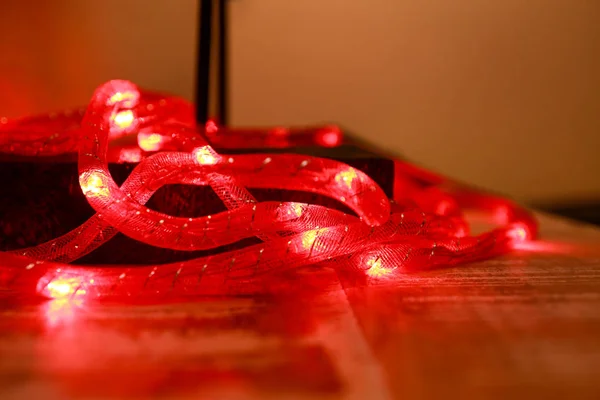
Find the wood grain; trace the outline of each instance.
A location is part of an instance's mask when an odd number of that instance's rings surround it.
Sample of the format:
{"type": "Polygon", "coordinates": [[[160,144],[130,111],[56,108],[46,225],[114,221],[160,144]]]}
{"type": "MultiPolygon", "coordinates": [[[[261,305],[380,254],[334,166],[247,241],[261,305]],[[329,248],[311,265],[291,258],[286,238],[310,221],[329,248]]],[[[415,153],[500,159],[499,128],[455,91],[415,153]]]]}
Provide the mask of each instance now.
{"type": "Polygon", "coordinates": [[[396,280],[366,287],[357,286],[328,270],[297,271],[298,291],[243,298],[213,299],[193,303],[152,306],[124,306],[72,305],[56,303],[17,305],[5,299],[0,305],[0,399],[130,398],[195,399],[199,398],[252,399],[341,399],[434,398],[600,398],[600,231],[594,228],[541,215],[541,240],[509,256],[464,267],[407,275],[396,280]],[[312,288],[302,286],[311,281],[312,288]]]}

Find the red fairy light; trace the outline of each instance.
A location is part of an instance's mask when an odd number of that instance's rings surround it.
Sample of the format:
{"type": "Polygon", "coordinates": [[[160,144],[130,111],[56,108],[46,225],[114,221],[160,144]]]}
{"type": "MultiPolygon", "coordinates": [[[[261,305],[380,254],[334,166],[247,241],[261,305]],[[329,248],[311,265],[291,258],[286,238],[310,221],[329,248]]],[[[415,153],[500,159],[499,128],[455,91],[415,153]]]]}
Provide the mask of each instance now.
{"type": "Polygon", "coordinates": [[[215,134],[218,132],[218,127],[217,123],[213,120],[208,120],[205,125],[205,130],[208,135],[215,134]]]}
{"type": "Polygon", "coordinates": [[[299,134],[286,128],[239,132],[230,128],[221,132],[213,120],[198,128],[192,118],[193,106],[181,99],[142,91],[129,81],[109,81],[96,90],[85,112],[2,121],[0,125],[0,152],[20,156],[46,156],[78,151],[79,185],[96,214],[75,230],[51,241],[31,248],[0,253],[0,285],[29,296],[40,295],[54,299],[83,298],[130,300],[229,293],[231,287],[242,287],[272,272],[319,263],[337,268],[352,267],[372,278],[392,279],[402,268],[421,269],[465,263],[507,252],[536,236],[536,222],[529,213],[507,200],[463,189],[457,183],[395,160],[394,199],[389,199],[381,188],[365,173],[338,161],[295,154],[237,154],[240,149],[291,146],[298,143],[329,147],[341,145],[342,136],[338,127],[325,127],[299,134]],[[69,264],[100,246],[119,232],[141,242],[163,248],[184,251],[216,249],[249,238],[260,238],[260,243],[238,249],[169,264],[138,266],[81,266],[69,264]],[[227,207],[226,211],[195,218],[176,217],[151,210],[144,205],[156,190],[167,184],[207,185],[211,187],[227,207]],[[319,205],[291,202],[256,201],[249,190],[253,188],[308,192],[332,198],[348,207],[354,215],[319,205]],[[472,207],[501,215],[503,226],[477,236],[469,236],[466,221],[461,213],[461,207],[472,207]],[[108,162],[140,162],[121,186],[116,184],[108,169],[108,162]],[[238,152],[228,156],[218,154],[206,139],[238,152]]]}
{"type": "Polygon", "coordinates": [[[526,225],[521,223],[516,223],[510,228],[509,229],[507,235],[516,242],[520,243],[521,242],[527,241],[530,237],[529,231],[526,225]]]}
{"type": "Polygon", "coordinates": [[[65,299],[77,296],[85,296],[86,292],[81,286],[82,279],[77,277],[63,277],[59,276],[49,281],[44,287],[42,284],[38,290],[43,294],[53,299],[65,299]]]}
{"type": "Polygon", "coordinates": [[[349,167],[349,168],[336,174],[335,179],[336,182],[341,185],[346,185],[349,189],[353,189],[352,188],[353,181],[358,177],[356,170],[353,168],[349,167]]]}
{"type": "Polygon", "coordinates": [[[165,140],[163,136],[159,134],[155,133],[144,133],[140,132],[138,135],[138,144],[141,149],[145,151],[151,152],[160,150],[165,140]]]}
{"type": "Polygon", "coordinates": [[[128,133],[135,131],[137,124],[135,113],[131,110],[124,110],[122,111],[114,112],[110,118],[110,138],[113,139],[119,138],[128,133]]]}
{"type": "Polygon", "coordinates": [[[133,124],[135,117],[132,111],[131,110],[127,110],[118,113],[113,116],[112,119],[114,123],[119,129],[123,129],[123,130],[128,128],[133,124]]]}
{"type": "Polygon", "coordinates": [[[382,260],[380,256],[376,256],[368,259],[366,263],[368,268],[366,271],[367,275],[374,278],[381,278],[386,276],[393,272],[393,268],[389,268],[382,266],[382,260]]]}
{"type": "Polygon", "coordinates": [[[340,145],[342,141],[342,134],[340,129],[336,126],[330,126],[318,130],[316,134],[316,143],[324,147],[335,147],[340,145]]]}
{"type": "Polygon", "coordinates": [[[109,98],[106,102],[106,105],[113,106],[122,103],[124,107],[129,107],[137,101],[139,97],[139,92],[131,87],[133,86],[128,84],[126,81],[121,81],[115,80],[110,83],[112,83],[111,92],[109,98]]]}
{"type": "Polygon", "coordinates": [[[85,196],[92,196],[108,198],[109,196],[109,190],[106,184],[106,179],[101,172],[97,171],[93,171],[89,172],[84,172],[80,177],[80,183],[82,191],[85,196]]]}
{"type": "Polygon", "coordinates": [[[209,146],[203,146],[193,150],[193,154],[200,165],[213,165],[218,163],[221,157],[209,146]]]}

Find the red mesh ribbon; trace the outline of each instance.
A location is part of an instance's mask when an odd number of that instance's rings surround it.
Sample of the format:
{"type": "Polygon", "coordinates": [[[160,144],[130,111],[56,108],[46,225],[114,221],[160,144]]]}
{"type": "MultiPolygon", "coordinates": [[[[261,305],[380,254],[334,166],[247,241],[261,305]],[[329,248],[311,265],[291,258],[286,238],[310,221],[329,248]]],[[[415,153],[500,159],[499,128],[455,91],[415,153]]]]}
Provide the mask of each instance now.
{"type": "Polygon", "coordinates": [[[282,147],[308,143],[334,147],[342,141],[340,131],[332,128],[318,129],[304,135],[294,135],[282,128],[265,131],[216,133],[217,126],[195,127],[191,105],[178,98],[143,92],[128,81],[111,81],[97,88],[86,110],[3,122],[0,126],[0,152],[24,156],[45,156],[78,152],[79,185],[96,214],[74,231],[35,247],[0,253],[0,286],[23,295],[122,299],[190,296],[231,293],[233,288],[251,284],[276,271],[314,264],[342,269],[373,279],[393,280],[397,274],[483,259],[509,251],[515,243],[533,238],[537,226],[530,214],[509,201],[465,189],[454,183],[400,161],[395,164],[394,199],[389,199],[375,182],[363,172],[338,161],[294,154],[247,154],[223,156],[214,151],[206,137],[229,147],[282,147]],[[262,242],[241,249],[171,264],[140,266],[79,266],[69,264],[111,239],[118,232],[151,245],[170,249],[191,250],[212,249],[255,236],[262,242]],[[228,210],[213,215],[195,218],[184,218],[167,215],[148,209],[145,204],[156,190],[167,184],[208,185],[218,195],[228,210]],[[257,202],[247,188],[264,188],[310,192],[333,198],[347,206],[355,215],[318,205],[292,202],[257,202]],[[478,236],[467,236],[468,226],[461,212],[463,207],[473,207],[503,216],[504,225],[478,236]],[[140,162],[120,188],[108,172],[108,162],[140,162]]]}

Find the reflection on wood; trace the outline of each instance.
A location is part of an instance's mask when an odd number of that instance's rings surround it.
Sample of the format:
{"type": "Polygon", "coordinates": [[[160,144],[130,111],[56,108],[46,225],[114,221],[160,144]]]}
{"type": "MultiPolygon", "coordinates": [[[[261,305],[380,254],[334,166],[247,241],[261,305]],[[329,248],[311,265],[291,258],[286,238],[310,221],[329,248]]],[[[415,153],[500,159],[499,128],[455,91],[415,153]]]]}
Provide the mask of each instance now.
{"type": "Polygon", "coordinates": [[[600,232],[596,229],[542,217],[542,241],[511,256],[466,267],[406,275],[397,281],[362,287],[330,270],[309,269],[295,272],[286,291],[232,299],[209,299],[190,304],[150,306],[128,306],[60,303],[18,304],[5,298],[0,304],[0,399],[127,398],[344,399],[511,397],[515,398],[560,396],[598,398],[600,386],[596,378],[600,360],[600,232]]]}

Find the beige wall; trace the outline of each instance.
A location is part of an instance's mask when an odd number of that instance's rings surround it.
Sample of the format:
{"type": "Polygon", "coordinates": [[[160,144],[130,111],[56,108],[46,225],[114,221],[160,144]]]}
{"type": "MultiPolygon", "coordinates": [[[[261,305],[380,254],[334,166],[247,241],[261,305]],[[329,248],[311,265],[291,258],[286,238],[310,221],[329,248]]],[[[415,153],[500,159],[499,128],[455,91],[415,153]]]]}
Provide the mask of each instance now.
{"type": "MultiPolygon", "coordinates": [[[[466,181],[530,201],[547,201],[600,195],[600,1],[590,0],[301,0],[231,0],[232,31],[232,115],[234,124],[303,124],[324,121],[336,121],[377,144],[395,150],[424,165],[466,181]]],[[[85,102],[96,84],[113,77],[129,78],[151,88],[167,90],[192,98],[196,5],[194,0],[140,0],[66,1],[3,0],[0,4],[0,50],[4,53],[0,62],[0,113],[14,115],[85,102]]]]}
{"type": "Polygon", "coordinates": [[[130,79],[146,87],[169,91],[192,98],[194,73],[196,22],[196,0],[0,0],[0,113],[11,116],[86,103],[96,86],[109,79],[120,78],[130,79]]]}

